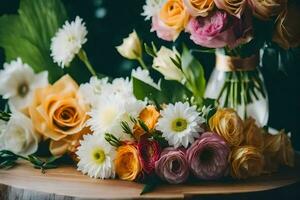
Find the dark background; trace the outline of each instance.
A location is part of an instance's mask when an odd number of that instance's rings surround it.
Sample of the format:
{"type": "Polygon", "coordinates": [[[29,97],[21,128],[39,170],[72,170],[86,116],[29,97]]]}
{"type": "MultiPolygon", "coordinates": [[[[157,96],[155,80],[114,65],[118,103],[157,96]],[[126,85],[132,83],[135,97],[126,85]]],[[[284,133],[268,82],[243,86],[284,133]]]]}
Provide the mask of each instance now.
{"type": "MultiPolygon", "coordinates": [[[[153,41],[157,44],[171,45],[170,43],[166,43],[158,39],[154,33],[150,33],[150,21],[145,22],[143,17],[139,14],[142,12],[142,7],[145,1],[141,0],[63,0],[68,12],[70,19],[74,19],[76,15],[82,17],[86,23],[89,32],[88,37],[88,41],[84,48],[88,53],[91,62],[98,72],[114,77],[119,76],[129,75],[132,68],[138,66],[137,62],[124,60],[115,50],[115,46],[119,45],[122,41],[123,37],[127,36],[134,28],[145,43],[153,41]]],[[[300,83],[300,77],[300,58],[296,57],[297,61],[286,66],[287,70],[287,74],[277,71],[273,68],[263,68],[263,72],[265,79],[270,101],[270,117],[269,121],[270,126],[279,129],[285,128],[288,131],[292,131],[292,140],[296,149],[300,150],[300,83]]],[[[15,14],[19,5],[19,0],[0,0],[0,15],[7,14],[15,14]]],[[[204,55],[197,55],[201,63],[205,66],[206,76],[208,77],[214,65],[214,56],[209,53],[204,55]]],[[[5,58],[3,49],[0,49],[0,66],[1,68],[5,58]]],[[[189,44],[189,39],[185,41],[189,44]]]]}

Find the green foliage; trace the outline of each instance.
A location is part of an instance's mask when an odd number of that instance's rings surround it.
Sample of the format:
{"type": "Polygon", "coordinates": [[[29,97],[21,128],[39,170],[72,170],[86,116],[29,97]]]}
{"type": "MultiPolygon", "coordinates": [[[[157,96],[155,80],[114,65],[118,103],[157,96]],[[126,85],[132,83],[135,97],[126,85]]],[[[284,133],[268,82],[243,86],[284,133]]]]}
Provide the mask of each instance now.
{"type": "Polygon", "coordinates": [[[63,70],[55,64],[54,64],[50,55],[50,49],[51,39],[59,28],[67,18],[67,15],[64,6],[60,0],[21,0],[18,15],[5,15],[0,18],[0,46],[5,49],[6,61],[14,60],[18,57],[22,58],[23,62],[27,63],[37,72],[47,70],[49,73],[49,80],[52,82],[59,78],[63,74],[63,70]]]}
{"type": "Polygon", "coordinates": [[[152,100],[158,104],[167,103],[174,103],[180,101],[185,101],[192,96],[191,92],[187,90],[184,86],[179,83],[175,81],[171,81],[163,80],[161,82],[161,90],[159,90],[152,86],[134,77],[132,77],[133,81],[133,91],[136,98],[140,100],[145,100],[143,99],[148,98],[150,100],[152,100]]]}
{"type": "Polygon", "coordinates": [[[203,67],[200,63],[191,53],[187,48],[185,45],[183,48],[183,52],[181,58],[181,67],[187,81],[186,83],[186,87],[192,92],[197,104],[201,105],[203,100],[206,84],[205,76],[203,67]]]}
{"type": "Polygon", "coordinates": [[[9,121],[11,115],[9,113],[2,111],[0,111],[0,119],[4,121],[9,121]]]}

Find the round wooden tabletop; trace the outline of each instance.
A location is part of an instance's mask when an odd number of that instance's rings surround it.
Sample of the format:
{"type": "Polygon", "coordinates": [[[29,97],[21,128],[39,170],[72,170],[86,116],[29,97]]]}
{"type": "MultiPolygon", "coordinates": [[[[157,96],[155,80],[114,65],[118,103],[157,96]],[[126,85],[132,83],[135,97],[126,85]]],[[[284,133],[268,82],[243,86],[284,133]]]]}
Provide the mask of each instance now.
{"type": "Polygon", "coordinates": [[[296,183],[300,181],[300,158],[298,154],[296,167],[288,169],[284,169],[277,173],[270,175],[264,175],[259,177],[251,178],[246,180],[206,182],[200,182],[196,184],[178,185],[164,185],[160,186],[150,193],[140,196],[143,185],[137,183],[115,180],[106,180],[92,179],[83,175],[73,167],[69,166],[61,167],[57,169],[49,170],[43,175],[40,171],[26,165],[21,165],[10,170],[0,170],[0,184],[13,188],[17,188],[30,191],[34,191],[51,194],[70,197],[94,199],[139,199],[143,198],[148,199],[183,199],[181,198],[203,195],[216,194],[227,194],[242,193],[257,192],[269,190],[287,186],[296,183]]]}

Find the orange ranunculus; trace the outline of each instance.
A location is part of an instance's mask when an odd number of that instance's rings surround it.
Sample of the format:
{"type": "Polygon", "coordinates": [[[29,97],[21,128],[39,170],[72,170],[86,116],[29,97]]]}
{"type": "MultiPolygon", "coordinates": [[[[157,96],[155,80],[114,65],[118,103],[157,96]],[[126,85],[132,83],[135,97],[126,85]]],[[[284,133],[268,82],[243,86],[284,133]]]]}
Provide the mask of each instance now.
{"type": "Polygon", "coordinates": [[[42,135],[47,139],[50,138],[50,150],[53,155],[60,156],[69,151],[75,151],[76,147],[81,136],[90,131],[85,128],[85,123],[88,117],[87,113],[88,111],[88,106],[82,103],[78,94],[78,84],[68,75],[66,75],[52,85],[42,88],[36,90],[31,106],[29,108],[29,113],[36,131],[42,135]]]}
{"type": "Polygon", "coordinates": [[[184,2],[184,4],[191,15],[196,17],[199,16],[206,17],[210,11],[214,8],[214,0],[183,0],[184,2]]]}
{"type": "Polygon", "coordinates": [[[136,180],[142,169],[141,166],[139,158],[137,146],[134,144],[126,144],[119,147],[118,147],[115,160],[114,159],[116,173],[121,180],[133,181],[136,180]]]}
{"type": "Polygon", "coordinates": [[[244,179],[249,177],[258,176],[263,172],[264,166],[264,157],[260,150],[252,146],[240,146],[242,147],[237,147],[233,149],[230,156],[231,170],[231,176],[234,178],[240,179],[244,179]]]}
{"type": "MultiPolygon", "coordinates": [[[[139,119],[145,123],[145,124],[148,128],[150,132],[155,128],[157,122],[160,115],[160,113],[156,110],[155,106],[151,105],[150,105],[141,111],[141,112],[139,116],[139,119]]],[[[138,125],[136,125],[135,124],[133,133],[135,138],[139,140],[140,137],[145,134],[145,131],[138,125]]]]}
{"type": "Polygon", "coordinates": [[[164,5],[161,10],[159,15],[159,19],[168,27],[172,29],[177,32],[178,36],[180,33],[185,27],[189,19],[189,15],[186,9],[183,4],[183,0],[168,0],[164,5]]]}
{"type": "Polygon", "coordinates": [[[209,123],[210,130],[218,134],[224,138],[227,143],[231,146],[239,146],[242,142],[244,138],[243,129],[243,122],[236,112],[232,109],[228,108],[223,108],[225,109],[218,109],[218,111],[210,118],[209,123]]]}

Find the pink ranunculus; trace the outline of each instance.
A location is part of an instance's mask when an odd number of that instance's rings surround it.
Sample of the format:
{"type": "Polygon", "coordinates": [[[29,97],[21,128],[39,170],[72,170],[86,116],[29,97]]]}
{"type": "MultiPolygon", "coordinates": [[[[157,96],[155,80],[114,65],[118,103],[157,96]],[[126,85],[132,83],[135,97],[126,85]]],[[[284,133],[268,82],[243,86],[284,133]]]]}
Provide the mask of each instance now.
{"type": "Polygon", "coordinates": [[[157,17],[159,16],[153,16],[152,19],[152,25],[151,32],[156,32],[157,36],[162,39],[168,41],[175,41],[179,35],[179,32],[174,29],[167,26],[157,17]]]}
{"type": "Polygon", "coordinates": [[[224,176],[228,171],[229,162],[228,159],[230,152],[230,148],[228,144],[224,140],[224,139],[217,134],[208,132],[202,134],[198,140],[194,142],[191,146],[187,151],[187,158],[190,168],[192,172],[197,178],[205,180],[215,180],[220,178],[224,176]]]}
{"type": "Polygon", "coordinates": [[[186,158],[185,151],[181,149],[177,149],[170,147],[165,149],[164,149],[159,160],[155,163],[155,169],[156,173],[161,179],[166,181],[172,184],[177,184],[185,182],[189,176],[189,169],[188,164],[186,158]]]}
{"type": "Polygon", "coordinates": [[[160,157],[161,150],[159,145],[157,141],[153,140],[149,140],[148,138],[141,138],[138,144],[138,148],[140,160],[140,162],[142,166],[143,171],[147,174],[149,174],[153,171],[155,167],[155,163],[160,157]]]}
{"type": "Polygon", "coordinates": [[[212,48],[222,48],[226,46],[233,48],[243,43],[249,42],[252,38],[252,20],[251,15],[247,14],[243,15],[241,19],[231,16],[224,11],[220,10],[217,10],[207,17],[203,18],[203,17],[192,18],[189,23],[187,27],[187,31],[191,34],[190,38],[197,44],[205,47],[212,48]]]}

